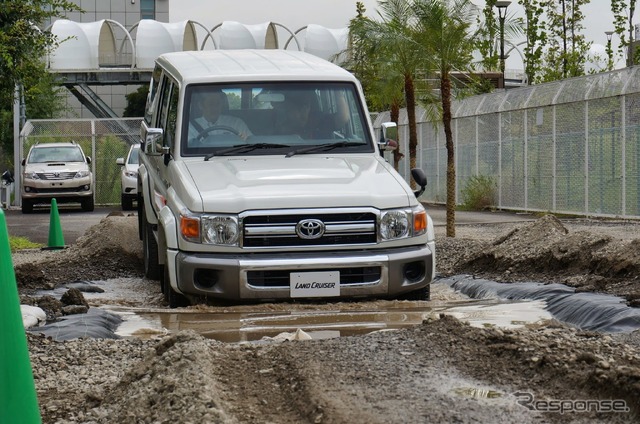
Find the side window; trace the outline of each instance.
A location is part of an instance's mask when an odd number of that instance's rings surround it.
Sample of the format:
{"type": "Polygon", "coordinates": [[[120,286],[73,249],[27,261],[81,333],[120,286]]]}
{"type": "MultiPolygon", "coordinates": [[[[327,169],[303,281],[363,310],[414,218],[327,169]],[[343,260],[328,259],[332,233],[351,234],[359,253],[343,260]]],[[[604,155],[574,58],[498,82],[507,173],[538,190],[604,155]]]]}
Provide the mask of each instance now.
{"type": "Polygon", "coordinates": [[[152,122],[154,107],[158,96],[156,96],[160,82],[160,78],[162,73],[160,66],[156,66],[152,74],[152,78],[149,87],[149,91],[145,108],[145,121],[149,126],[153,126],[152,122]]]}
{"type": "Polygon", "coordinates": [[[157,151],[161,151],[163,145],[170,145],[170,140],[167,140],[168,135],[167,132],[167,119],[169,107],[169,102],[173,85],[169,79],[165,77],[161,80],[160,97],[160,105],[158,111],[158,119],[156,123],[156,126],[163,129],[165,133],[164,136],[164,140],[159,142],[163,143],[156,146],[157,151]]]}
{"type": "Polygon", "coordinates": [[[166,125],[164,129],[166,136],[166,141],[172,152],[174,151],[175,142],[176,134],[176,127],[179,92],[178,85],[174,82],[171,86],[171,90],[169,96],[169,105],[167,114],[166,125]]]}

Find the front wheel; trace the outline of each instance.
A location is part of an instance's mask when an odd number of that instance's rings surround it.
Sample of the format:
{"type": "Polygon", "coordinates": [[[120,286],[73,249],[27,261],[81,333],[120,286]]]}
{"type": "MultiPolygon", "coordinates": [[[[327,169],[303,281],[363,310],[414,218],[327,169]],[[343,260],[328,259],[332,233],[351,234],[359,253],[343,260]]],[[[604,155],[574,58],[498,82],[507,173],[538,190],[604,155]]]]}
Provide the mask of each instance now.
{"type": "Polygon", "coordinates": [[[123,194],[121,194],[121,206],[123,211],[133,210],[133,199],[130,197],[123,194]]]}
{"type": "Polygon", "coordinates": [[[180,307],[189,306],[190,304],[189,300],[184,296],[180,294],[173,290],[170,283],[169,269],[168,262],[168,258],[166,258],[165,263],[162,281],[162,291],[164,295],[165,300],[168,304],[170,308],[175,308],[180,307]]]}
{"type": "Polygon", "coordinates": [[[22,199],[22,205],[21,209],[23,214],[29,214],[33,213],[33,211],[34,203],[30,200],[22,199]]]}
{"type": "Polygon", "coordinates": [[[92,196],[88,197],[81,200],[81,206],[82,210],[86,212],[90,212],[94,211],[94,200],[92,196]]]}
{"type": "Polygon", "coordinates": [[[408,293],[402,296],[401,295],[401,300],[420,301],[430,301],[430,288],[431,284],[429,284],[424,287],[408,293]]]}

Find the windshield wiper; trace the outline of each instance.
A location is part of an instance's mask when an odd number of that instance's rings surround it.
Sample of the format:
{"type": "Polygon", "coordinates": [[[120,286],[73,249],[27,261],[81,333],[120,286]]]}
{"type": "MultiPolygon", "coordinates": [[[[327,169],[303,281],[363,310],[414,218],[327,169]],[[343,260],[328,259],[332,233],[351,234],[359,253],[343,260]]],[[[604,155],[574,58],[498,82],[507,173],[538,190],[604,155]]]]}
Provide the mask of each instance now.
{"type": "Polygon", "coordinates": [[[205,162],[215,156],[222,156],[237,153],[245,153],[250,152],[254,150],[260,149],[277,148],[283,148],[290,147],[289,145],[273,143],[259,143],[255,144],[246,144],[236,145],[232,147],[216,151],[205,156],[205,162]]]}
{"type": "Polygon", "coordinates": [[[328,151],[336,148],[345,147],[363,146],[367,143],[355,142],[343,140],[343,141],[336,142],[317,145],[302,148],[290,151],[285,157],[291,157],[297,154],[309,153],[323,151],[328,151]]]}

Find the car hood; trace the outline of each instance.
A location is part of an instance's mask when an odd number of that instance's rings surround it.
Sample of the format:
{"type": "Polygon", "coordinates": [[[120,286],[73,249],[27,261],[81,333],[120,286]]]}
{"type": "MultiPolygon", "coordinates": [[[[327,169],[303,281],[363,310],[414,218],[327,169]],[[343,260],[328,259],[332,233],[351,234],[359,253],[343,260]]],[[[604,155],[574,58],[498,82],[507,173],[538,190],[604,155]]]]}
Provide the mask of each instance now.
{"type": "Polygon", "coordinates": [[[339,207],[375,207],[381,209],[413,205],[417,203],[409,186],[383,159],[376,156],[324,157],[299,155],[290,158],[257,156],[248,158],[213,158],[209,161],[198,161],[180,162],[191,176],[196,189],[188,190],[194,197],[185,203],[197,213],[197,205],[201,202],[203,212],[235,213],[252,209],[312,208],[339,207]]]}
{"type": "Polygon", "coordinates": [[[83,162],[48,162],[44,163],[27,164],[25,167],[25,172],[47,173],[50,172],[70,172],[75,171],[88,170],[89,168],[87,164],[83,162]]]}

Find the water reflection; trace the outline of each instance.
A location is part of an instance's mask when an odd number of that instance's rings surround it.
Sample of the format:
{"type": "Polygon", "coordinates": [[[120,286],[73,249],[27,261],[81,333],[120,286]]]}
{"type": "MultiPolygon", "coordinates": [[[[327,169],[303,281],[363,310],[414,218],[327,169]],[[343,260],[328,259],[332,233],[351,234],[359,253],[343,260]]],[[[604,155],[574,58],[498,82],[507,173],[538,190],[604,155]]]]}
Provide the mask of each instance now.
{"type": "Polygon", "coordinates": [[[376,331],[394,330],[418,325],[431,316],[436,316],[442,313],[452,315],[477,327],[494,326],[505,328],[515,328],[549,319],[551,315],[544,310],[545,303],[540,301],[501,301],[497,299],[472,299],[456,293],[445,284],[434,284],[432,288],[432,301],[426,302],[394,301],[377,300],[368,302],[350,302],[307,304],[289,304],[285,303],[271,304],[245,305],[234,307],[206,307],[131,311],[131,309],[109,307],[113,311],[122,315],[126,322],[118,330],[118,335],[140,337],[166,332],[175,332],[192,329],[205,337],[224,342],[254,342],[275,337],[284,333],[295,333],[299,328],[314,339],[362,335],[376,331]],[[128,317],[132,312],[135,317],[128,317]]]}

